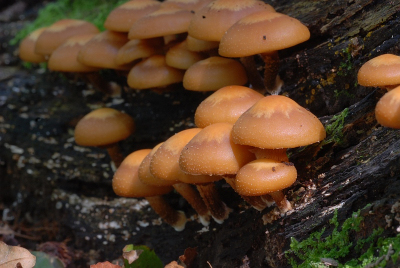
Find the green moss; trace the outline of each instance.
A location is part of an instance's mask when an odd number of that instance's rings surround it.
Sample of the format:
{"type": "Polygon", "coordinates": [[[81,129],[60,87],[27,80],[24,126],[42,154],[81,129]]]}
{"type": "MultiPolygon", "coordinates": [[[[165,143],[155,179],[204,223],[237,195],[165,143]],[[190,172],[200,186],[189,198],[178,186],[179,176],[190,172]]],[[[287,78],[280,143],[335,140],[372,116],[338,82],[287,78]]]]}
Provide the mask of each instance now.
{"type": "Polygon", "coordinates": [[[348,46],[347,48],[342,50],[340,54],[343,56],[344,60],[344,61],[339,64],[339,68],[337,74],[340,76],[344,76],[348,75],[350,71],[354,69],[353,61],[352,58],[351,54],[351,50],[348,46]]]}
{"type": "Polygon", "coordinates": [[[393,237],[380,237],[383,232],[381,228],[373,231],[371,235],[364,239],[360,239],[355,243],[350,240],[351,235],[359,231],[364,218],[360,216],[360,211],[353,213],[352,217],[346,219],[341,226],[337,218],[337,212],[336,210],[333,217],[330,221],[334,228],[331,234],[323,238],[325,231],[325,227],[320,231],[314,232],[306,239],[300,242],[293,238],[291,239],[290,250],[286,251],[286,256],[289,262],[294,268],[325,267],[324,259],[329,259],[337,262],[338,267],[349,268],[353,268],[364,267],[369,264],[375,264],[370,267],[385,267],[386,263],[390,260],[394,263],[397,261],[400,250],[400,235],[393,237]],[[351,260],[350,256],[357,256],[351,260]]]}
{"type": "Polygon", "coordinates": [[[47,4],[44,8],[39,11],[38,16],[34,22],[29,24],[15,35],[16,36],[11,40],[10,44],[16,44],[30,33],[39,28],[49,26],[58,20],[68,18],[85,20],[91,22],[97,26],[100,30],[104,30],[103,24],[110,11],[119,5],[127,1],[128,0],[116,0],[112,1],[104,0],[59,0],[47,4]]]}
{"type": "Polygon", "coordinates": [[[322,145],[328,144],[333,142],[339,144],[343,143],[343,129],[346,116],[347,118],[348,112],[348,108],[345,108],[341,113],[332,117],[330,121],[330,124],[325,127],[327,134],[329,138],[323,141],[322,145]]]}

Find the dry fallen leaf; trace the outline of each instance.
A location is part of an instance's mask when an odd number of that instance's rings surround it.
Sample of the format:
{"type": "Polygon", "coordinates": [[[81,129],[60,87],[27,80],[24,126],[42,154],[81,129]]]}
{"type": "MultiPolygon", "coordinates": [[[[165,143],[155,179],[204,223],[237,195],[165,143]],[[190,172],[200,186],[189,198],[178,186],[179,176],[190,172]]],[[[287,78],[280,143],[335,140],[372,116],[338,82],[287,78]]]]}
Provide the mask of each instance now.
{"type": "Polygon", "coordinates": [[[30,253],[27,249],[21,247],[15,246],[9,246],[3,242],[0,241],[0,268],[13,268],[17,267],[30,268],[34,267],[34,266],[36,262],[36,257],[30,253]]]}
{"type": "Polygon", "coordinates": [[[122,268],[121,266],[113,264],[107,261],[105,262],[100,262],[94,265],[90,265],[90,268],[122,268]]]}
{"type": "Polygon", "coordinates": [[[143,250],[138,249],[140,250],[133,250],[125,252],[123,252],[123,258],[127,260],[129,264],[131,264],[138,259],[141,253],[143,253],[143,250]]]}
{"type": "Polygon", "coordinates": [[[184,266],[179,265],[176,261],[172,261],[172,262],[168,264],[163,268],[184,268],[184,266]]]}

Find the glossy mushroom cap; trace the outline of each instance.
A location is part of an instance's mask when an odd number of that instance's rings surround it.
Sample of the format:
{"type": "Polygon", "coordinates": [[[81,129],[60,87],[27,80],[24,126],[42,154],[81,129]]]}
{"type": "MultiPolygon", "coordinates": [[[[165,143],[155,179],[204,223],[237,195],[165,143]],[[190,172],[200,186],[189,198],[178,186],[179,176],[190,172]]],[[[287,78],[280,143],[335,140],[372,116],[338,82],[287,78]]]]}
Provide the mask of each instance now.
{"type": "Polygon", "coordinates": [[[24,61],[34,63],[38,63],[45,62],[46,60],[45,56],[35,53],[35,45],[37,40],[39,36],[46,28],[47,27],[43,27],[36,30],[31,33],[20,42],[19,49],[19,57],[24,61]]]}
{"type": "Polygon", "coordinates": [[[190,140],[182,150],[179,162],[180,168],[187,173],[196,175],[218,175],[222,176],[227,175],[235,175],[241,167],[247,163],[255,159],[254,154],[250,153],[248,146],[244,146],[233,143],[231,136],[231,132],[233,124],[225,123],[217,123],[206,127],[190,140]]]}
{"type": "Polygon", "coordinates": [[[170,35],[178,34],[187,32],[190,20],[192,19],[193,15],[189,10],[182,9],[175,5],[169,4],[170,5],[165,5],[161,8],[137,20],[131,27],[128,35],[129,39],[141,39],[165,36],[170,35]]]}
{"type": "Polygon", "coordinates": [[[220,41],[225,32],[237,21],[243,17],[249,14],[262,10],[274,11],[274,9],[269,5],[257,0],[216,0],[197,11],[190,23],[188,32],[190,36],[198,39],[210,41],[220,41]]]}
{"type": "Polygon", "coordinates": [[[197,39],[189,35],[188,35],[186,39],[187,43],[187,49],[191,51],[200,52],[209,51],[211,50],[219,47],[219,42],[217,41],[209,41],[197,39]]]}
{"type": "Polygon", "coordinates": [[[85,34],[83,35],[77,35],[72,37],[68,39],[62,44],[54,50],[49,59],[48,64],[48,68],[51,70],[65,72],[93,72],[99,70],[100,68],[85,65],[77,61],[77,59],[79,52],[84,45],[96,35],[94,34],[85,34]]]}
{"type": "Polygon", "coordinates": [[[112,186],[115,193],[120,196],[127,197],[137,197],[135,198],[144,197],[162,195],[170,192],[173,188],[170,186],[159,187],[147,185],[143,183],[139,180],[138,172],[139,166],[145,157],[150,153],[151,149],[142,149],[144,150],[139,150],[132,153],[125,158],[115,173],[112,182],[112,186]]]}
{"type": "Polygon", "coordinates": [[[191,66],[185,73],[183,80],[183,85],[185,89],[195,91],[214,91],[219,89],[222,87],[230,85],[243,85],[247,83],[247,74],[242,64],[235,60],[215,56],[217,57],[212,57],[199,61],[191,66]]]}
{"type": "Polygon", "coordinates": [[[285,162],[280,162],[268,159],[259,159],[251,162],[242,167],[237,174],[236,179],[236,189],[239,194],[250,196],[259,196],[282,190],[292,185],[296,181],[297,175],[297,171],[293,164],[285,162]]]}
{"type": "Polygon", "coordinates": [[[263,98],[264,96],[256,91],[244,86],[225,86],[227,87],[220,88],[200,103],[196,110],[194,119],[197,127],[203,128],[212,124],[224,122],[234,124],[241,115],[259,100],[263,98]]]}
{"type": "Polygon", "coordinates": [[[220,179],[219,177],[193,175],[187,174],[182,171],[179,166],[179,159],[181,152],[184,147],[195,135],[202,130],[198,128],[192,128],[180,132],[171,137],[166,141],[163,144],[154,154],[151,161],[150,168],[151,173],[155,176],[161,179],[166,180],[174,180],[178,179],[182,182],[194,184],[205,183],[213,182],[220,179]]]}
{"type": "Polygon", "coordinates": [[[134,131],[134,121],[132,117],[126,114],[111,108],[101,108],[91,112],[82,118],[75,127],[75,140],[77,144],[84,146],[104,146],[116,143],[129,137],[134,131]]]}
{"type": "Polygon", "coordinates": [[[400,84],[400,56],[395,55],[391,54],[383,54],[372,59],[366,62],[360,69],[358,73],[358,83],[363,86],[381,87],[394,86],[400,84]]]}
{"type": "Polygon", "coordinates": [[[121,32],[129,32],[130,29],[133,23],[143,16],[144,16],[155,11],[160,7],[161,3],[155,0],[133,0],[125,3],[119,6],[110,12],[106,19],[104,23],[104,27],[109,30],[121,32]]]}
{"type": "Polygon", "coordinates": [[[131,88],[138,89],[143,89],[163,87],[176,83],[178,83],[182,81],[184,73],[183,71],[166,65],[165,56],[161,55],[154,55],[137,64],[131,69],[128,75],[128,84],[131,88]]]}
{"type": "Polygon", "coordinates": [[[149,57],[156,54],[161,54],[163,45],[164,45],[164,40],[161,38],[152,38],[150,39],[135,39],[131,40],[121,47],[118,52],[115,59],[115,63],[118,65],[128,64],[137,60],[149,57]]]}
{"type": "Polygon", "coordinates": [[[39,54],[46,55],[50,55],[55,49],[72,36],[80,34],[95,34],[99,32],[99,31],[95,25],[86,21],[80,20],[68,19],[64,19],[56,22],[50,26],[45,29],[40,35],[37,40],[35,48],[35,52],[39,54]]]}
{"type": "Polygon", "coordinates": [[[306,26],[296,19],[280,13],[265,11],[261,11],[249,15],[236,22],[224,35],[221,40],[219,48],[219,54],[226,57],[242,57],[279,50],[294,46],[307,40],[310,38],[310,32],[306,26]]]}
{"type": "Polygon", "coordinates": [[[279,95],[271,95],[261,99],[248,110],[242,114],[234,125],[232,132],[233,139],[235,143],[267,149],[291,148],[308,145],[322,140],[326,137],[326,133],[324,127],[317,117],[291,99],[287,97],[279,95]]]}
{"type": "Polygon", "coordinates": [[[129,41],[125,34],[117,32],[105,31],[100,33],[95,36],[83,46],[78,55],[78,61],[85,65],[102,68],[116,69],[125,70],[129,70],[131,67],[131,65],[117,65],[115,61],[119,49],[123,46],[129,41]]]}
{"type": "Polygon", "coordinates": [[[396,129],[400,129],[400,85],[384,95],[378,102],[375,109],[375,115],[378,122],[380,124],[383,126],[392,128],[396,129]]]}
{"type": "Polygon", "coordinates": [[[182,8],[187,10],[196,12],[197,10],[210,3],[213,0],[165,0],[165,3],[172,3],[182,8]]]}
{"type": "Polygon", "coordinates": [[[206,57],[201,54],[187,49],[186,41],[184,41],[180,43],[175,45],[168,50],[166,54],[166,64],[172,67],[179,69],[185,70],[197,62],[204,59],[206,57]]]}

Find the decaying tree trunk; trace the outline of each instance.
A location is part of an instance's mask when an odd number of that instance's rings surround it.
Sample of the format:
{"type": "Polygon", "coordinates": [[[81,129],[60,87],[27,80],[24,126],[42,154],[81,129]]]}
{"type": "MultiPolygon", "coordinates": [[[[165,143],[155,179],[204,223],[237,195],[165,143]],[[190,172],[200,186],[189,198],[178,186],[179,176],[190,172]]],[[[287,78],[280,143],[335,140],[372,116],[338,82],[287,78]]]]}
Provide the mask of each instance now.
{"type": "Polygon", "coordinates": [[[245,205],[234,192],[222,182],[217,185],[223,199],[233,211],[228,220],[220,225],[212,222],[209,228],[203,228],[193,215],[194,211],[174,192],[166,197],[174,207],[185,211],[192,218],[183,232],[176,232],[170,227],[162,223],[143,200],[117,198],[111,191],[111,179],[113,174],[108,157],[102,149],[78,147],[73,141],[73,128],[79,118],[95,107],[107,105],[131,114],[136,120],[137,132],[121,144],[125,154],[141,148],[151,148],[180,130],[193,126],[193,115],[197,106],[208,94],[184,91],[179,85],[176,90],[160,93],[149,91],[134,91],[124,86],[124,77],[104,73],[121,86],[121,98],[108,98],[93,91],[86,85],[47,71],[42,73],[37,70],[16,69],[17,60],[2,64],[0,73],[9,71],[12,75],[1,77],[0,130],[0,201],[10,213],[20,214],[19,220],[29,220],[33,223],[57,222],[60,229],[55,236],[41,239],[73,239],[69,243],[76,249],[84,251],[87,259],[101,260],[117,258],[125,244],[144,244],[155,250],[165,263],[175,260],[189,247],[197,247],[197,255],[192,267],[275,267],[289,267],[284,252],[288,250],[291,237],[301,240],[324,227],[330,228],[329,221],[337,209],[340,221],[350,217],[352,213],[371,204],[362,214],[365,218],[361,233],[367,236],[378,227],[385,228],[385,236],[396,236],[398,224],[390,207],[400,199],[400,139],[400,132],[377,125],[374,115],[374,106],[383,93],[373,88],[360,87],[357,83],[357,71],[368,59],[384,53],[400,54],[400,1],[347,0],[325,1],[297,0],[267,1],[278,11],[297,18],[310,28],[311,40],[292,48],[279,52],[281,60],[280,76],[284,82],[283,92],[317,115],[325,125],[330,125],[348,109],[342,123],[338,123],[337,131],[327,137],[328,143],[290,150],[290,160],[297,167],[299,175],[296,183],[286,191],[288,199],[293,203],[294,210],[281,217],[274,215],[274,207],[259,212],[245,205]],[[91,248],[97,254],[88,254],[91,248]]]}

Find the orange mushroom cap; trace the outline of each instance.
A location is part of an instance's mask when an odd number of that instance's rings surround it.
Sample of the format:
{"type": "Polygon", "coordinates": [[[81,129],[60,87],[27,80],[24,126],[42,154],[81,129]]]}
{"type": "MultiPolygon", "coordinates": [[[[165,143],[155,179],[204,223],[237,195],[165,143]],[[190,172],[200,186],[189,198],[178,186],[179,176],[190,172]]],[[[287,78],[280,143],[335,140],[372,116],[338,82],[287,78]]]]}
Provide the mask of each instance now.
{"type": "Polygon", "coordinates": [[[126,114],[111,108],[101,108],[91,112],[82,118],[75,127],[75,140],[77,144],[84,146],[104,146],[115,143],[125,139],[133,133],[135,127],[133,118],[126,114]]]}
{"type": "Polygon", "coordinates": [[[308,145],[323,140],[326,136],[326,132],[322,124],[317,117],[291,99],[287,97],[279,95],[271,95],[263,98],[254,104],[251,108],[241,115],[234,125],[232,132],[233,139],[235,143],[267,149],[291,148],[308,145]]]}
{"type": "Polygon", "coordinates": [[[383,126],[392,128],[396,129],[400,129],[400,85],[387,93],[379,100],[376,106],[375,111],[375,115],[378,122],[380,124],[383,126]]]}
{"type": "Polygon", "coordinates": [[[358,73],[358,83],[363,86],[368,86],[381,87],[399,85],[400,83],[400,56],[395,55],[391,54],[383,54],[372,59],[366,62],[360,69],[358,73]]]}
{"type": "Polygon", "coordinates": [[[230,28],[226,32],[220,41],[219,54],[226,57],[243,57],[266,52],[270,52],[279,50],[294,46],[307,40],[310,38],[310,32],[306,26],[296,19],[280,13],[265,11],[259,11],[243,18],[237,22],[230,28]]]}
{"type": "Polygon", "coordinates": [[[164,44],[164,40],[161,38],[153,38],[149,39],[134,39],[129,41],[119,49],[114,62],[118,65],[122,65],[130,63],[140,59],[149,57],[156,54],[161,54],[162,48],[164,44]]]}
{"type": "Polygon", "coordinates": [[[39,63],[47,61],[46,60],[46,59],[43,55],[35,53],[35,45],[37,40],[39,36],[46,28],[47,27],[43,27],[36,30],[31,33],[20,42],[19,49],[19,57],[24,61],[35,63],[39,63]]]}
{"type": "Polygon", "coordinates": [[[206,57],[205,56],[199,53],[192,51],[188,50],[186,45],[186,41],[177,44],[172,47],[167,51],[166,56],[166,64],[172,67],[185,70],[197,62],[204,59],[206,57]]]}

